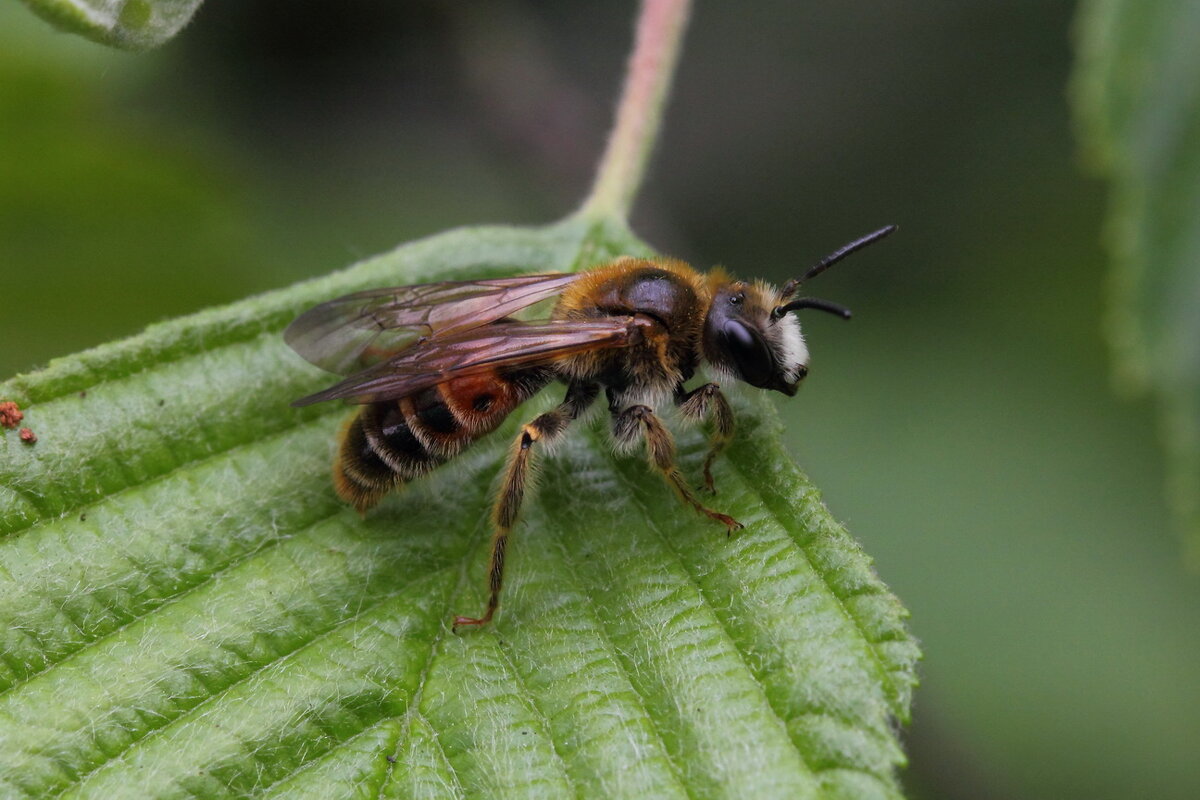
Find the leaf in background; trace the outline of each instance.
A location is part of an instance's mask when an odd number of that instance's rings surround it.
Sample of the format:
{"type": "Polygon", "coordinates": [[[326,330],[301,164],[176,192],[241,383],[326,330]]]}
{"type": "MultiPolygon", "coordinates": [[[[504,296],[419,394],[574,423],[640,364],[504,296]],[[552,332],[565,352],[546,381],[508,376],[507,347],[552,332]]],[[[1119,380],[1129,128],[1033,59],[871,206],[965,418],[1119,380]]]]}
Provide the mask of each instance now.
{"type": "Polygon", "coordinates": [[[72,32],[101,43],[130,50],[145,50],[161,45],[174,36],[186,25],[200,5],[201,0],[23,0],[33,11],[63,30],[72,32]]]}
{"type": "Polygon", "coordinates": [[[1170,499],[1190,538],[1191,558],[1200,561],[1200,215],[1200,27],[1200,4],[1162,0],[1094,0],[1082,6],[1078,23],[1079,53],[1073,87],[1080,132],[1090,157],[1110,180],[1111,192],[1106,237],[1114,260],[1109,327],[1122,385],[1155,395],[1162,411],[1164,437],[1170,460],[1170,499]]]}
{"type": "MultiPolygon", "coordinates": [[[[639,457],[613,457],[603,424],[580,424],[556,454],[543,460],[543,484],[516,533],[502,612],[491,627],[457,636],[448,630],[451,614],[481,608],[490,491],[514,427],[535,412],[523,407],[498,432],[363,519],[336,501],[328,479],[332,442],[346,410],[328,405],[296,410],[287,404],[330,380],[286,349],[279,332],[297,312],[336,295],[375,286],[576,267],[621,253],[647,251],[620,226],[574,219],[544,229],[467,228],[413,243],[334,275],[149,328],[140,336],[52,362],[47,369],[0,384],[0,398],[19,401],[40,441],[32,447],[5,431],[0,446],[0,790],[5,797],[221,796],[257,793],[283,797],[899,797],[893,771],[902,761],[894,720],[907,718],[918,649],[903,626],[904,611],[780,446],[780,427],[766,398],[738,399],[739,435],[717,469],[718,504],[748,525],[735,537],[684,509],[639,457]]],[[[704,443],[696,431],[680,437],[686,470],[695,477],[704,443]]]]}

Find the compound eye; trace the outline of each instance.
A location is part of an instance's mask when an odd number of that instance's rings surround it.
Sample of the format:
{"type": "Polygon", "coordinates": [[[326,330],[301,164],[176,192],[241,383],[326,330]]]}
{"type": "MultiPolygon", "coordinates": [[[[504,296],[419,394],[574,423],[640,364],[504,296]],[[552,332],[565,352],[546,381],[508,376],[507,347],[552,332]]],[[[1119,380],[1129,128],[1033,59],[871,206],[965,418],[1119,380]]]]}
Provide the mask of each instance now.
{"type": "Polygon", "coordinates": [[[762,387],[770,382],[773,374],[773,359],[765,343],[756,331],[738,320],[729,320],[721,327],[726,350],[734,362],[743,380],[752,385],[762,387]]]}

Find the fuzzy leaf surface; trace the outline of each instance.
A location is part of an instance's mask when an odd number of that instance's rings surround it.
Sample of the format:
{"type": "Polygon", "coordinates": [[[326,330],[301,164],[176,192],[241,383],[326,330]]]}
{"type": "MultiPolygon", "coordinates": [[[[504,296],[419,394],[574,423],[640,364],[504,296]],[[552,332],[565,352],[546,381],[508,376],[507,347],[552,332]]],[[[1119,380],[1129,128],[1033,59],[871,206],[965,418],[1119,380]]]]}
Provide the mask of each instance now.
{"type": "MultiPolygon", "coordinates": [[[[623,229],[572,219],[549,228],[466,228],[414,242],[330,276],[152,327],[136,337],[55,361],[47,369],[0,384],[0,399],[18,400],[40,440],[32,447],[5,431],[0,451],[0,797],[477,797],[482,798],[899,797],[893,769],[903,762],[894,723],[907,717],[918,650],[903,623],[905,612],[781,447],[779,422],[765,397],[736,395],[739,436],[718,465],[716,505],[748,525],[736,536],[684,509],[638,456],[613,456],[603,422],[581,423],[543,464],[541,485],[515,535],[501,614],[491,627],[454,636],[450,616],[482,609],[491,488],[516,425],[558,398],[556,389],[516,412],[503,429],[362,518],[337,502],[328,478],[333,441],[347,410],[332,404],[293,410],[288,402],[331,381],[285,347],[280,331],[300,311],[343,293],[385,285],[573,268],[646,248],[623,229]]],[[[684,468],[695,477],[705,448],[701,431],[680,435],[684,468]]]]}
{"type": "Polygon", "coordinates": [[[1155,395],[1161,409],[1163,436],[1170,462],[1170,500],[1187,533],[1193,560],[1200,564],[1200,215],[1200,48],[1200,5],[1182,0],[1094,0],[1082,6],[1079,21],[1079,50],[1074,89],[1079,128],[1089,155],[1111,185],[1106,238],[1113,259],[1108,327],[1122,385],[1155,395]]]}
{"type": "Polygon", "coordinates": [[[175,36],[190,20],[203,0],[23,0],[33,11],[59,28],[110,46],[132,50],[144,50],[159,46],[175,36]]]}

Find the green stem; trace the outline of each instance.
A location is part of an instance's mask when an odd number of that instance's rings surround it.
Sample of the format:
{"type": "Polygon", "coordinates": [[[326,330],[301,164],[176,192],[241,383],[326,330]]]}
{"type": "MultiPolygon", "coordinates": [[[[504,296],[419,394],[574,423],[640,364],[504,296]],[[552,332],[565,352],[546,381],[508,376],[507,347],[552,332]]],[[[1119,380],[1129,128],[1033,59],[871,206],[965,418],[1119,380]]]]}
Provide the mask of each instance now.
{"type": "Polygon", "coordinates": [[[691,0],[644,0],[637,26],[635,41],[615,122],[591,192],[580,210],[583,215],[596,219],[615,218],[625,222],[642,179],[646,165],[660,126],[663,108],[678,58],[680,44],[690,10],[691,0]]]}

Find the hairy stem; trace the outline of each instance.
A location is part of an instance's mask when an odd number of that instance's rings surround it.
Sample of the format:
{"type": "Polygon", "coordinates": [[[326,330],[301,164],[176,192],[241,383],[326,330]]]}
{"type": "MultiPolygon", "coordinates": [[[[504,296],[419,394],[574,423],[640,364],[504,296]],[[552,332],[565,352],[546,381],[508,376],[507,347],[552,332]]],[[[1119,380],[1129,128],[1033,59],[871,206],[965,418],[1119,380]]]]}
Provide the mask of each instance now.
{"type": "Polygon", "coordinates": [[[662,111],[678,57],[679,47],[690,11],[691,0],[643,0],[637,27],[634,49],[630,59],[615,122],[591,192],[581,210],[587,217],[626,219],[638,189],[661,122],[662,111]]]}

